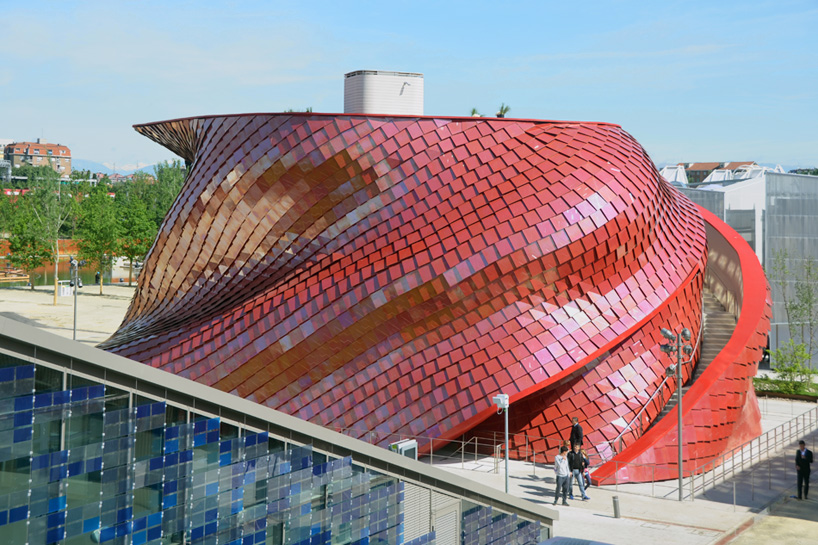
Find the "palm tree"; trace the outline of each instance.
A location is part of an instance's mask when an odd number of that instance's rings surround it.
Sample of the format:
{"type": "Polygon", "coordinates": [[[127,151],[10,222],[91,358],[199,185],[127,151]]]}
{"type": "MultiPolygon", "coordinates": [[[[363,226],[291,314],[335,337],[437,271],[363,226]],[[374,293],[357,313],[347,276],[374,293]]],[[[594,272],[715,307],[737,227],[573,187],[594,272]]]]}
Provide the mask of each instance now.
{"type": "Polygon", "coordinates": [[[482,114],[476,109],[478,108],[472,108],[470,112],[470,116],[473,117],[482,117],[482,114]]]}
{"type": "Polygon", "coordinates": [[[496,115],[496,117],[500,118],[504,118],[506,114],[510,111],[510,106],[506,105],[502,102],[501,105],[496,115]]]}

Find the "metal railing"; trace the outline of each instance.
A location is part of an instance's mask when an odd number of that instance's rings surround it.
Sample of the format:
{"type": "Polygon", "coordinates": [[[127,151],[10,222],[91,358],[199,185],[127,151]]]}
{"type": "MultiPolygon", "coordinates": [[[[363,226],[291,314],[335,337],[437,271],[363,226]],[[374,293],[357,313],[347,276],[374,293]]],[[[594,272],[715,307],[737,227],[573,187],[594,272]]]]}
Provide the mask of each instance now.
{"type": "MultiPolygon", "coordinates": [[[[729,488],[732,480],[734,508],[736,504],[736,481],[749,479],[749,483],[742,483],[749,487],[750,499],[754,500],[759,489],[766,483],[767,490],[773,490],[773,465],[779,461],[779,452],[805,438],[814,451],[818,440],[818,406],[808,411],[723,454],[715,459],[683,472],[685,481],[683,493],[686,499],[694,500],[698,494],[708,498],[707,493],[725,485],[729,488]]],[[[646,486],[650,486],[650,497],[669,497],[678,493],[678,487],[673,480],[657,480],[656,475],[678,474],[678,464],[639,464],[614,461],[615,467],[611,482],[604,482],[604,486],[612,486],[618,491],[647,495],[646,486]],[[649,481],[640,483],[620,482],[619,476],[623,469],[632,469],[643,474],[648,471],[653,476],[649,481]],[[664,491],[657,495],[657,487],[664,491]]],[[[782,467],[784,474],[782,489],[789,488],[794,480],[793,475],[794,460],[791,453],[787,452],[782,467]]]]}
{"type": "MultiPolygon", "coordinates": [[[[622,444],[624,435],[631,430],[634,423],[638,418],[639,424],[639,434],[637,438],[644,434],[643,416],[646,410],[651,407],[655,396],[659,395],[657,416],[662,411],[667,404],[672,399],[672,395],[668,400],[664,400],[664,386],[671,377],[665,376],[661,383],[634,417],[617,436],[612,443],[616,447],[614,453],[623,452],[622,444]]],[[[695,347],[693,353],[698,351],[701,343],[704,324],[704,318],[700,322],[700,326],[695,347]]],[[[688,385],[692,385],[696,367],[695,365],[691,371],[691,376],[688,381],[688,385]]],[[[697,365],[702,362],[698,361],[697,365]]]]}
{"type": "MultiPolygon", "coordinates": [[[[329,429],[366,441],[372,444],[384,446],[401,441],[412,439],[418,442],[418,450],[424,454],[418,459],[431,465],[458,464],[465,470],[467,462],[473,467],[478,466],[493,467],[497,458],[505,458],[503,432],[487,432],[457,439],[442,439],[435,437],[419,435],[386,433],[355,428],[328,427],[329,429]]],[[[546,441],[546,437],[518,433],[509,435],[509,450],[514,453],[513,458],[537,465],[549,464],[556,452],[556,448],[538,449],[533,445],[546,441]]],[[[610,460],[615,454],[614,442],[606,441],[589,445],[586,449],[592,468],[610,460]]]]}

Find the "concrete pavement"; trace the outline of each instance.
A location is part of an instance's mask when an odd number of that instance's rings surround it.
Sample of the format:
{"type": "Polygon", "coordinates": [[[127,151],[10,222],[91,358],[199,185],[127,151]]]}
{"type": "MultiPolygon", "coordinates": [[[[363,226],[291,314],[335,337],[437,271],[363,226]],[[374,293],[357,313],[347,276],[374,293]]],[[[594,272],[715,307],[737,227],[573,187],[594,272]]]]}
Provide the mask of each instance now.
{"type": "MultiPolygon", "coordinates": [[[[794,455],[797,445],[797,439],[766,459],[751,464],[748,456],[742,469],[740,462],[724,464],[729,468],[723,477],[721,468],[716,471],[716,487],[709,484],[713,476],[698,477],[694,485],[699,490],[702,479],[707,479],[708,487],[705,493],[697,491],[692,501],[688,492],[689,480],[685,481],[685,501],[679,502],[676,481],[619,486],[593,487],[588,489],[589,501],[569,501],[569,507],[556,505],[561,515],[554,528],[556,535],[626,545],[637,543],[661,543],[665,545],[723,545],[735,539],[735,543],[766,543],[773,535],[777,544],[818,543],[818,502],[812,498],[808,501],[798,501],[790,498],[795,489],[794,455]],[[613,497],[619,498],[621,518],[614,518],[613,497]]],[[[550,466],[510,461],[509,493],[550,507],[554,497],[555,480],[550,466]]],[[[764,431],[785,425],[793,418],[815,408],[816,404],[772,399],[760,402],[764,431]]],[[[455,461],[437,465],[502,490],[504,486],[503,463],[495,475],[493,458],[462,463],[455,461]]],[[[806,435],[809,447],[818,443],[818,431],[806,435]]],[[[818,482],[814,482],[814,497],[818,497],[818,482]]]]}
{"type": "MultiPolygon", "coordinates": [[[[74,309],[74,298],[70,296],[58,297],[57,307],[53,305],[53,288],[38,287],[34,290],[27,288],[12,288],[0,286],[0,315],[47,331],[70,339],[73,335],[74,309]]],[[[77,341],[85,344],[96,345],[109,337],[120,325],[129,305],[135,289],[124,284],[105,284],[103,288],[103,295],[99,295],[99,285],[86,285],[77,292],[77,341]]]]}

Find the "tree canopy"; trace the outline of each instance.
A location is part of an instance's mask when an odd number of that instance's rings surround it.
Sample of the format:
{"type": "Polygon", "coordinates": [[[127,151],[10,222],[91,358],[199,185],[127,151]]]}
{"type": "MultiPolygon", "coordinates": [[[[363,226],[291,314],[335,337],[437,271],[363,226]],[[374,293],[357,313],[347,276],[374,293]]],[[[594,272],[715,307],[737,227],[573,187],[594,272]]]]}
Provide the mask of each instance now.
{"type": "MultiPolygon", "coordinates": [[[[77,242],[80,257],[88,262],[92,267],[96,267],[103,271],[111,267],[113,260],[118,253],[119,239],[121,231],[121,226],[117,216],[117,209],[113,198],[109,195],[106,187],[98,185],[91,190],[90,194],[82,200],[79,227],[79,238],[77,242]]],[[[101,295],[103,292],[103,282],[99,281],[101,295]]]]}

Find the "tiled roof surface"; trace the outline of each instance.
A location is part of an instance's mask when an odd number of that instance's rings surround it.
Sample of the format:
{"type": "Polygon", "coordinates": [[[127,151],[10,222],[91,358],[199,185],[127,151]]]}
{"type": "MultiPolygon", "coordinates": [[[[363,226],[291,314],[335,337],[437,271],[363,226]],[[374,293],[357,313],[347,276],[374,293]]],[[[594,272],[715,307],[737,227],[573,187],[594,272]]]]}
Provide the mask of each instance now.
{"type": "Polygon", "coordinates": [[[691,171],[697,171],[695,170],[704,171],[714,170],[721,167],[721,163],[717,162],[704,162],[702,163],[694,163],[685,169],[691,171]]]}
{"type": "Polygon", "coordinates": [[[48,156],[49,151],[53,157],[62,157],[71,158],[70,148],[57,144],[43,144],[31,142],[16,142],[5,146],[5,153],[20,155],[35,155],[48,156]]]}
{"type": "Polygon", "coordinates": [[[733,170],[741,166],[753,165],[756,163],[753,161],[741,161],[739,162],[730,162],[726,164],[723,168],[727,169],[728,170],[733,170]]]}

